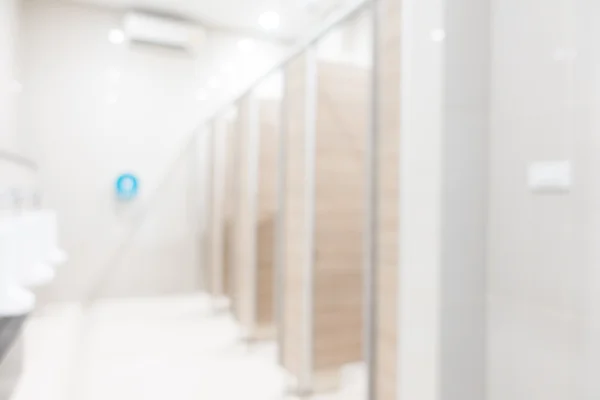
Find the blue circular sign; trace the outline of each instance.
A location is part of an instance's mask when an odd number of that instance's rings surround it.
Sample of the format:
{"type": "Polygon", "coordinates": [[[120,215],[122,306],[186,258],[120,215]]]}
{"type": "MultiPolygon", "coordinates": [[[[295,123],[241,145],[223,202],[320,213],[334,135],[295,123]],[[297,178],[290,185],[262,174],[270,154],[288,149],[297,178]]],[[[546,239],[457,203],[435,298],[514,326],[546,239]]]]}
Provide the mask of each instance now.
{"type": "Polygon", "coordinates": [[[115,188],[117,197],[121,200],[131,200],[137,196],[139,188],[138,180],[136,176],[132,174],[128,173],[119,176],[116,181],[115,188]]]}

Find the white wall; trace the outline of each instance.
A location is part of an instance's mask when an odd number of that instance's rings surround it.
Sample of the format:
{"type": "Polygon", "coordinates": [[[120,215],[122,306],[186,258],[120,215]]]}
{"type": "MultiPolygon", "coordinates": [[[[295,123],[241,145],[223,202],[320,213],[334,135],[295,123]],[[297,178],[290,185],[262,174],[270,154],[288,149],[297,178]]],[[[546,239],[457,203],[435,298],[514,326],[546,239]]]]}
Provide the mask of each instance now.
{"type": "Polygon", "coordinates": [[[237,36],[220,33],[209,33],[209,42],[196,61],[197,65],[196,87],[198,91],[207,94],[207,100],[202,104],[206,107],[201,116],[212,116],[216,111],[220,111],[225,107],[229,106],[232,100],[246,91],[253,84],[276,65],[287,55],[289,48],[282,46],[253,40],[254,46],[251,51],[240,51],[238,44],[241,38],[237,36]],[[219,88],[210,88],[207,83],[211,77],[216,77],[219,83],[219,88]]]}
{"type": "Polygon", "coordinates": [[[198,262],[191,199],[188,195],[192,169],[187,160],[193,150],[180,157],[197,122],[197,104],[193,87],[195,69],[194,60],[159,50],[112,45],[107,39],[109,30],[120,26],[120,16],[114,13],[52,3],[25,3],[21,33],[24,85],[20,114],[20,123],[28,154],[39,163],[40,182],[47,206],[57,209],[60,217],[62,242],[72,260],[59,271],[57,282],[44,294],[47,300],[80,300],[91,294],[104,296],[141,295],[192,291],[198,287],[198,262]],[[122,172],[135,172],[141,180],[141,198],[132,205],[119,207],[114,200],[113,187],[115,178],[122,172]],[[157,199],[150,198],[168,173],[170,174],[157,199]],[[137,228],[138,220],[148,206],[151,210],[141,228],[137,228]]]}
{"type": "Polygon", "coordinates": [[[370,9],[366,9],[354,18],[334,29],[319,41],[317,45],[317,51],[319,60],[330,62],[337,62],[348,63],[367,68],[371,66],[372,62],[372,15],[370,9]]]}
{"type": "Polygon", "coordinates": [[[399,398],[439,399],[535,400],[600,399],[600,260],[600,183],[596,174],[600,169],[600,45],[600,3],[580,0],[554,0],[541,3],[536,0],[429,0],[404,2],[403,39],[401,201],[399,346],[399,398]],[[535,192],[528,186],[528,170],[536,161],[570,161],[573,185],[565,192],[535,192]],[[489,124],[486,118],[489,94],[489,124]]]}
{"type": "Polygon", "coordinates": [[[600,287],[598,277],[600,254],[597,249],[600,230],[598,184],[600,132],[598,128],[600,54],[599,39],[600,3],[591,1],[555,0],[545,1],[542,8],[537,0],[493,0],[493,34],[491,206],[488,283],[489,295],[488,400],[525,400],[600,399],[598,374],[600,359],[597,346],[600,340],[598,295],[600,287]],[[569,160],[572,164],[573,184],[569,192],[549,194],[534,193],[527,185],[527,171],[532,162],[569,160]]]}
{"type": "MultiPolygon", "coordinates": [[[[2,0],[0,4],[0,152],[20,156],[22,150],[17,127],[17,113],[20,87],[19,76],[17,43],[20,14],[20,2],[16,0],[2,0]]],[[[28,168],[0,157],[0,192],[4,195],[6,191],[15,189],[30,190],[35,186],[35,173],[28,168]]]]}
{"type": "MultiPolygon", "coordinates": [[[[205,52],[195,59],[183,54],[155,48],[111,44],[107,39],[109,30],[120,27],[121,17],[119,13],[55,2],[27,2],[24,7],[21,34],[24,88],[20,118],[26,153],[39,162],[41,184],[47,206],[57,209],[60,217],[62,243],[71,256],[69,264],[60,270],[57,282],[43,294],[47,301],[80,300],[90,296],[139,296],[193,291],[199,287],[200,274],[199,267],[198,209],[203,171],[197,170],[202,161],[196,158],[202,153],[190,140],[201,118],[212,111],[218,102],[212,97],[206,101],[198,101],[197,92],[211,73],[205,61],[213,56],[205,52]],[[113,193],[114,180],[120,172],[135,172],[141,180],[141,196],[134,204],[126,206],[115,204],[113,193]]],[[[260,68],[248,62],[245,79],[260,68]]],[[[236,40],[230,37],[228,43],[235,47],[236,40]]],[[[215,46],[222,49],[223,39],[215,46]]],[[[270,61],[263,58],[258,64],[270,61]]]]}
{"type": "Polygon", "coordinates": [[[188,292],[200,288],[200,256],[201,201],[205,182],[203,136],[195,142],[190,141],[198,123],[217,109],[222,101],[260,74],[283,53],[281,48],[258,43],[250,54],[238,54],[236,37],[212,34],[206,47],[195,57],[158,48],[111,44],[107,39],[109,30],[120,27],[122,15],[117,12],[51,2],[27,2],[23,12],[22,35],[24,88],[20,118],[27,154],[40,163],[40,181],[47,205],[60,211],[62,243],[71,256],[71,262],[60,271],[56,284],[44,293],[46,301],[81,300],[91,296],[140,296],[188,292]],[[113,194],[114,181],[120,172],[135,172],[141,180],[141,196],[135,203],[125,206],[116,203],[113,194]],[[221,83],[219,88],[208,89],[205,82],[216,75],[221,83]],[[233,63],[234,70],[228,73],[219,69],[228,62],[233,63]],[[198,91],[207,88],[207,99],[198,100],[198,91]]]}
{"type": "Polygon", "coordinates": [[[16,71],[16,41],[18,29],[19,7],[18,0],[3,0],[0,4],[0,149],[7,150],[17,150],[17,144],[14,113],[15,113],[16,99],[17,94],[15,89],[16,71]]]}

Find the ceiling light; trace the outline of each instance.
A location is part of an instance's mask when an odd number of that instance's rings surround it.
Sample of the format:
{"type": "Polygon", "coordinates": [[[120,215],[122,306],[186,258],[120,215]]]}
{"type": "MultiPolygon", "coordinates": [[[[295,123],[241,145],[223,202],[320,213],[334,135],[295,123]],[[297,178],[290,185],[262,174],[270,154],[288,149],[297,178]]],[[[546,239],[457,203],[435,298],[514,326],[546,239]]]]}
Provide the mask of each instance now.
{"type": "Polygon", "coordinates": [[[207,83],[207,85],[211,88],[217,88],[221,85],[220,84],[219,80],[215,77],[210,77],[207,83]]]}
{"type": "Polygon", "coordinates": [[[122,44],[125,40],[125,34],[122,30],[118,29],[114,29],[109,32],[109,41],[114,44],[122,44]]]}
{"type": "Polygon", "coordinates": [[[259,20],[259,25],[265,30],[270,31],[279,28],[280,24],[280,16],[277,12],[273,11],[266,11],[260,15],[259,20]]]}
{"type": "Polygon", "coordinates": [[[222,71],[226,73],[232,73],[234,71],[234,67],[232,63],[227,63],[222,66],[222,71]]]}
{"type": "Polygon", "coordinates": [[[435,42],[441,42],[445,39],[446,35],[445,31],[441,29],[436,29],[432,31],[431,32],[431,39],[435,42]]]}
{"type": "Polygon", "coordinates": [[[247,38],[238,41],[237,46],[240,51],[247,53],[251,52],[255,47],[256,45],[254,40],[247,38]]]}

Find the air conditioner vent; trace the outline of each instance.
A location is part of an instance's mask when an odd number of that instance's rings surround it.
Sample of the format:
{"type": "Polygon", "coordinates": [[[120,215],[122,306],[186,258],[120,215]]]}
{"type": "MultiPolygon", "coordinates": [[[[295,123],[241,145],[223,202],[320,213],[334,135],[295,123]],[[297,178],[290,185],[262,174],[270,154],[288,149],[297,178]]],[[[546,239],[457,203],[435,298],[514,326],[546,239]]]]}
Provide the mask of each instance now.
{"type": "Polygon", "coordinates": [[[124,19],[124,30],[127,37],[131,43],[139,43],[148,44],[186,51],[192,53],[196,53],[206,40],[206,31],[201,27],[189,22],[137,12],[129,12],[124,19]]]}

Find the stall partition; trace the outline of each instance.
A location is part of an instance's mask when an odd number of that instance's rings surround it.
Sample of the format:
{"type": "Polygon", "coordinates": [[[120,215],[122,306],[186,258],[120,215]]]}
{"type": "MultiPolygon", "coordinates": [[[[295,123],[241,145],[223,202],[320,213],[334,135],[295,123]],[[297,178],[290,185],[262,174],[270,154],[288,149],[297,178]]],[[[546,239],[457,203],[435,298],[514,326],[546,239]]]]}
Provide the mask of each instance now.
{"type": "Polygon", "coordinates": [[[365,136],[367,131],[369,103],[368,83],[370,74],[368,69],[350,64],[341,64],[319,62],[318,77],[317,125],[315,145],[314,276],[313,335],[314,369],[318,375],[315,384],[316,389],[330,382],[336,383],[340,369],[347,364],[363,361],[363,284],[365,194],[365,136]]]}
{"type": "Polygon", "coordinates": [[[278,124],[280,101],[262,98],[258,93],[252,92],[240,101],[235,129],[235,142],[238,164],[234,167],[237,176],[233,181],[232,190],[235,207],[232,228],[234,234],[229,244],[234,250],[230,254],[233,258],[233,267],[230,273],[233,279],[231,288],[234,313],[243,331],[243,336],[249,340],[260,340],[275,339],[276,326],[275,321],[275,235],[278,188],[278,179],[279,148],[278,139],[280,132],[278,124]]]}
{"type": "Polygon", "coordinates": [[[235,234],[234,225],[236,213],[236,208],[238,195],[237,190],[237,185],[239,174],[238,162],[240,149],[239,146],[236,125],[236,111],[235,109],[226,114],[226,123],[223,131],[225,144],[224,159],[225,170],[224,195],[223,204],[224,210],[223,229],[222,233],[223,237],[222,255],[223,275],[223,288],[225,296],[229,301],[231,308],[235,305],[234,297],[235,279],[234,273],[235,261],[234,252],[235,234]]]}
{"type": "Polygon", "coordinates": [[[315,61],[303,54],[288,64],[285,71],[286,93],[284,118],[282,122],[285,126],[285,184],[283,192],[283,228],[281,238],[282,262],[278,267],[282,269],[281,287],[279,328],[282,332],[279,336],[282,365],[297,382],[298,389],[310,390],[310,372],[309,367],[312,363],[312,319],[311,315],[312,293],[312,279],[310,275],[312,269],[311,244],[312,230],[309,225],[312,220],[309,203],[312,203],[312,192],[307,184],[311,168],[310,149],[307,139],[306,103],[309,96],[307,85],[307,67],[315,61]]]}
{"type": "Polygon", "coordinates": [[[375,116],[378,128],[375,153],[377,165],[376,170],[376,206],[377,214],[375,251],[377,252],[376,263],[372,271],[375,278],[375,308],[370,311],[374,313],[374,363],[371,376],[373,388],[374,400],[395,400],[397,383],[397,339],[398,266],[399,262],[398,246],[399,240],[399,159],[400,125],[400,64],[401,0],[380,0],[379,5],[379,22],[376,34],[378,48],[376,66],[377,80],[376,100],[377,108],[375,116]]]}
{"type": "MultiPolygon", "coordinates": [[[[213,179],[222,179],[225,183],[212,185],[224,193],[221,197],[212,195],[211,209],[222,224],[213,232],[222,236],[219,256],[210,256],[222,265],[221,281],[215,279],[231,302],[232,310],[247,340],[277,339],[280,362],[289,375],[297,392],[324,392],[339,387],[342,371],[349,365],[364,365],[367,353],[376,352],[374,360],[389,363],[381,369],[388,376],[394,372],[394,365],[389,365],[392,356],[385,353],[395,339],[387,330],[394,323],[383,324],[386,313],[393,313],[393,308],[372,310],[367,308],[369,277],[374,267],[367,262],[366,239],[370,234],[367,218],[369,210],[368,195],[370,149],[368,145],[372,105],[372,42],[369,13],[363,13],[367,5],[366,0],[345,13],[338,21],[283,63],[284,99],[275,101],[258,95],[258,84],[237,99],[235,116],[224,127],[220,127],[221,137],[212,144],[223,161],[214,165],[213,179]],[[373,349],[367,340],[366,317],[375,311],[382,327],[377,326],[373,349]],[[379,333],[387,335],[384,341],[379,339],[379,333]]],[[[379,276],[376,289],[390,294],[377,294],[378,298],[392,299],[394,287],[385,281],[395,276],[391,270],[379,276]]],[[[381,205],[381,227],[396,227],[391,205],[395,198],[381,205]]],[[[388,166],[381,159],[385,183],[394,181],[396,160],[388,166]]],[[[382,186],[380,196],[396,195],[391,182],[382,186]]],[[[395,254],[391,249],[382,258],[391,267],[395,254]]],[[[390,146],[396,139],[391,136],[395,120],[389,115],[390,146]]],[[[382,393],[390,394],[382,376],[379,380],[382,393]]],[[[385,244],[394,239],[381,234],[385,244]]]]}
{"type": "Polygon", "coordinates": [[[212,232],[213,179],[213,159],[214,159],[212,126],[214,125],[214,122],[206,127],[205,132],[207,149],[205,153],[206,159],[206,175],[205,211],[204,209],[205,220],[201,239],[202,257],[202,278],[204,289],[207,293],[211,294],[212,290],[212,245],[213,241],[212,232]]]}
{"type": "Polygon", "coordinates": [[[340,372],[345,365],[363,361],[363,313],[365,206],[366,159],[365,148],[369,107],[369,69],[350,62],[319,59],[316,49],[311,49],[288,65],[286,73],[287,90],[285,119],[286,129],[286,159],[285,212],[282,312],[282,364],[294,379],[298,390],[320,392],[336,388],[339,383],[340,372]]]}
{"type": "Polygon", "coordinates": [[[257,256],[256,265],[256,327],[254,335],[257,339],[275,339],[276,331],[275,305],[276,281],[275,258],[276,253],[275,240],[278,207],[279,141],[280,132],[279,125],[281,100],[263,99],[258,102],[259,130],[258,144],[259,152],[257,160],[258,166],[257,208],[258,212],[256,222],[253,229],[256,235],[257,256]]]}
{"type": "Polygon", "coordinates": [[[226,158],[227,120],[219,119],[212,125],[210,144],[211,142],[211,158],[210,163],[211,167],[210,176],[210,204],[209,227],[210,237],[209,264],[209,279],[208,284],[209,292],[217,302],[223,301],[225,294],[225,282],[223,253],[224,239],[225,211],[224,204],[225,198],[226,158]]]}
{"type": "Polygon", "coordinates": [[[251,136],[255,131],[250,120],[252,116],[253,97],[247,96],[241,99],[237,107],[237,115],[235,120],[237,155],[237,165],[236,195],[235,199],[233,225],[234,236],[231,244],[233,248],[233,308],[234,314],[242,329],[245,339],[249,336],[252,325],[254,309],[251,299],[253,294],[255,278],[255,244],[254,237],[251,232],[251,224],[254,216],[253,209],[254,200],[251,187],[255,175],[251,169],[251,160],[255,150],[252,144],[251,136]]]}

